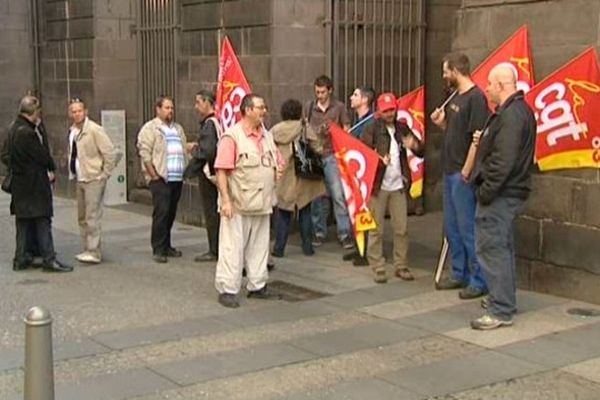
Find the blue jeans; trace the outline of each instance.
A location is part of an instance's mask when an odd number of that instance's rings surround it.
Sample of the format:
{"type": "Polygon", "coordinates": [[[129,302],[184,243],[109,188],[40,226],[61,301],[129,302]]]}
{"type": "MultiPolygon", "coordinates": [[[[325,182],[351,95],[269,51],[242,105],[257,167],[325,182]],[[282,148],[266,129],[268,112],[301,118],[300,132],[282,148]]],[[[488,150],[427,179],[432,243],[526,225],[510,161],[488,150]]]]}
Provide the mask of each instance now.
{"type": "MultiPolygon", "coordinates": [[[[343,189],[335,156],[332,155],[327,157],[323,158],[325,184],[332,201],[334,214],[336,222],[338,238],[341,240],[352,237],[352,230],[344,196],[343,189]]],[[[328,209],[327,198],[323,196],[314,199],[311,205],[312,221],[315,235],[323,238],[327,236],[327,229],[328,209]]]]}
{"type": "MultiPolygon", "coordinates": [[[[294,214],[292,211],[277,209],[275,217],[275,241],[273,249],[274,256],[283,257],[288,238],[290,224],[294,214]]],[[[312,245],[312,232],[311,211],[310,204],[309,204],[298,211],[299,226],[303,253],[306,255],[311,255],[315,253],[312,245]]]]}
{"type": "Polygon", "coordinates": [[[484,206],[480,204],[477,205],[475,225],[476,233],[476,249],[489,289],[489,296],[488,311],[494,316],[503,320],[510,320],[516,312],[516,266],[514,248],[514,222],[525,201],[516,198],[498,197],[491,204],[484,206]]]}
{"type": "Polygon", "coordinates": [[[461,173],[444,174],[444,229],[449,245],[452,263],[452,278],[474,288],[487,290],[487,285],[475,252],[475,242],[474,237],[476,200],[473,186],[463,181],[461,173]]]}

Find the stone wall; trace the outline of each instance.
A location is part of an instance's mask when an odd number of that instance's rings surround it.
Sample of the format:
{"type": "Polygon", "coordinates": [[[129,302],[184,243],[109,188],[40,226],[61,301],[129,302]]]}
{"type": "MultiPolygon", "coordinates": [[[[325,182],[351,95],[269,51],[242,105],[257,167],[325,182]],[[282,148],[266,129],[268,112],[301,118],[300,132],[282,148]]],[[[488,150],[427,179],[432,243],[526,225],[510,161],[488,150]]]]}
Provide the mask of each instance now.
{"type": "MultiPolygon", "coordinates": [[[[523,214],[517,222],[517,252],[519,259],[519,284],[524,288],[600,303],[600,253],[596,248],[600,242],[600,171],[592,169],[578,169],[534,174],[532,195],[523,214]]],[[[463,6],[457,14],[453,49],[467,52],[475,65],[479,62],[524,23],[528,23],[536,81],[540,80],[591,45],[598,47],[600,40],[599,30],[600,0],[510,1],[476,0],[463,0],[463,6]]]]}
{"type": "Polygon", "coordinates": [[[452,49],[452,40],[455,28],[455,16],[463,0],[426,0],[426,21],[427,25],[426,34],[425,80],[426,84],[426,124],[427,124],[425,189],[424,197],[426,209],[430,211],[442,209],[442,199],[443,195],[441,153],[444,139],[442,131],[429,121],[429,113],[444,101],[444,87],[442,79],[441,66],[442,58],[452,49]]]}
{"type": "MultiPolygon", "coordinates": [[[[262,94],[270,108],[270,124],[278,121],[279,107],[286,98],[293,97],[305,99],[312,95],[312,83],[315,77],[325,72],[325,0],[233,0],[222,3],[206,0],[182,0],[182,23],[178,69],[178,96],[176,100],[177,118],[187,132],[189,138],[193,139],[197,133],[198,119],[193,110],[194,96],[199,89],[215,90],[218,70],[218,56],[219,40],[224,34],[229,37],[253,91],[262,94]]],[[[186,222],[202,223],[199,193],[193,183],[185,186],[179,210],[182,217],[186,222]]]]}
{"type": "MultiPolygon", "coordinates": [[[[19,99],[29,90],[33,88],[33,74],[32,51],[30,32],[30,24],[29,1],[23,0],[0,0],[0,25],[1,29],[0,42],[0,88],[0,143],[4,142],[6,129],[15,117],[17,112],[19,99]]],[[[4,165],[0,163],[0,174],[4,173],[4,165]]]]}

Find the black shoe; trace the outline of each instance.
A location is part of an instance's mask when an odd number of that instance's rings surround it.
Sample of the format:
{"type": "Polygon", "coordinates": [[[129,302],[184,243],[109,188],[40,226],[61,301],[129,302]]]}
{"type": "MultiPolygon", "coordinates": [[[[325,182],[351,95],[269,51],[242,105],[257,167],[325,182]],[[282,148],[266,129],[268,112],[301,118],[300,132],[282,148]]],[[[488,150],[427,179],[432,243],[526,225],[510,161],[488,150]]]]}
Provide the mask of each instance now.
{"type": "Polygon", "coordinates": [[[439,290],[451,290],[455,289],[464,288],[468,285],[460,281],[450,278],[446,278],[435,285],[436,289],[439,290]]]}
{"type": "Polygon", "coordinates": [[[154,254],[153,256],[153,260],[157,263],[167,263],[168,261],[167,256],[163,254],[154,254]]]}
{"type": "Polygon", "coordinates": [[[275,264],[271,262],[269,263],[267,263],[267,269],[269,272],[275,269],[275,264]]]}
{"type": "Polygon", "coordinates": [[[182,252],[174,248],[168,248],[165,255],[168,257],[177,258],[182,257],[182,252]]]}
{"type": "Polygon", "coordinates": [[[51,264],[45,264],[43,267],[43,271],[46,272],[69,272],[73,271],[73,267],[62,263],[58,261],[54,260],[51,264]]]}
{"type": "Polygon", "coordinates": [[[487,294],[487,291],[479,288],[471,287],[473,286],[468,286],[460,291],[459,294],[459,298],[464,300],[473,299],[483,296],[487,294]]]}
{"type": "Polygon", "coordinates": [[[353,265],[356,267],[361,267],[370,265],[369,264],[368,259],[365,257],[361,257],[357,255],[354,259],[353,261],[353,265]]]}
{"type": "Polygon", "coordinates": [[[218,301],[219,303],[225,307],[232,308],[238,308],[240,305],[235,294],[223,293],[219,294],[218,301]]]}
{"type": "Polygon", "coordinates": [[[210,252],[208,252],[201,254],[195,256],[194,259],[195,262],[210,262],[217,261],[217,256],[209,251],[210,252]]]}
{"type": "Polygon", "coordinates": [[[275,250],[271,252],[271,254],[273,257],[280,258],[284,257],[284,255],[283,251],[280,252],[275,250]]]}
{"type": "Polygon", "coordinates": [[[354,251],[346,253],[342,257],[344,261],[350,261],[354,260],[358,257],[360,257],[358,251],[354,251]]]}
{"type": "Polygon", "coordinates": [[[279,300],[282,298],[280,294],[274,293],[269,290],[266,284],[264,287],[258,290],[254,291],[248,291],[247,297],[250,298],[260,299],[265,300],[279,300]]]}
{"type": "Polygon", "coordinates": [[[355,244],[354,240],[352,238],[348,237],[346,238],[344,238],[341,242],[343,249],[349,250],[354,248],[355,244]]]}

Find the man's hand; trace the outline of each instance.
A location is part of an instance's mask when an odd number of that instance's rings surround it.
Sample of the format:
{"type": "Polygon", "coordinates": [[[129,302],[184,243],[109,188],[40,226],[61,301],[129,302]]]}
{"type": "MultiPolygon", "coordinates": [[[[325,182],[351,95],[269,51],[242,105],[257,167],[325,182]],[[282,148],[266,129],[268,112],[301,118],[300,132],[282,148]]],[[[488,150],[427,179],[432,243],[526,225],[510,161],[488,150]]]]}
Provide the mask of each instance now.
{"type": "Polygon", "coordinates": [[[48,174],[48,178],[50,183],[54,183],[56,180],[56,178],[54,172],[50,171],[48,171],[47,176],[48,174]]]}
{"type": "Polygon", "coordinates": [[[381,160],[385,166],[388,166],[390,164],[391,158],[389,154],[386,154],[385,156],[381,158],[381,160]]]}
{"type": "Polygon", "coordinates": [[[221,215],[226,217],[230,219],[233,217],[233,207],[231,202],[228,198],[227,200],[222,200],[220,208],[220,211],[221,215]]]}
{"type": "Polygon", "coordinates": [[[416,138],[415,137],[411,135],[407,135],[407,136],[402,137],[403,146],[408,149],[413,150],[417,148],[418,147],[418,143],[416,138]]]}
{"type": "Polygon", "coordinates": [[[197,142],[188,142],[190,143],[186,143],[186,150],[189,154],[190,153],[196,150],[199,146],[197,142]]]}
{"type": "Polygon", "coordinates": [[[431,113],[430,117],[432,122],[439,127],[444,127],[445,125],[445,121],[446,117],[445,112],[442,108],[437,108],[431,113]]]}

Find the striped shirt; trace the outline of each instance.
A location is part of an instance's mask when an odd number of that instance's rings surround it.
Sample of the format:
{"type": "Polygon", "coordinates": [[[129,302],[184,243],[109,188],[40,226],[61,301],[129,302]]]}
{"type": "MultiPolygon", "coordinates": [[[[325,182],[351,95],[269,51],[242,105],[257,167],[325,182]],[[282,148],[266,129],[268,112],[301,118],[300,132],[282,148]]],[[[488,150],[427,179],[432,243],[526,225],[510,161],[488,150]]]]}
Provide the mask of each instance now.
{"type": "Polygon", "coordinates": [[[183,181],[183,174],[185,167],[185,159],[183,145],[181,138],[175,126],[170,126],[162,125],[161,129],[165,136],[167,147],[167,182],[179,182],[183,181]]]}

